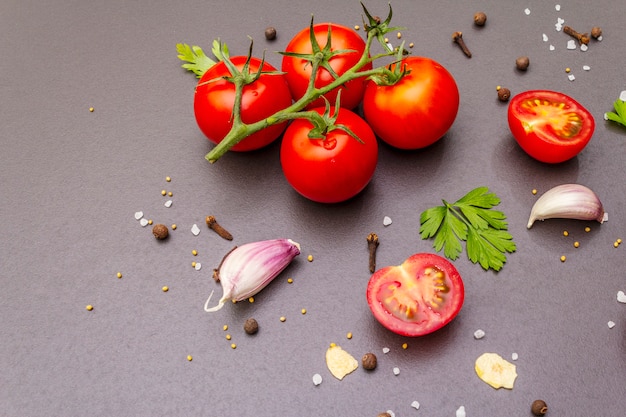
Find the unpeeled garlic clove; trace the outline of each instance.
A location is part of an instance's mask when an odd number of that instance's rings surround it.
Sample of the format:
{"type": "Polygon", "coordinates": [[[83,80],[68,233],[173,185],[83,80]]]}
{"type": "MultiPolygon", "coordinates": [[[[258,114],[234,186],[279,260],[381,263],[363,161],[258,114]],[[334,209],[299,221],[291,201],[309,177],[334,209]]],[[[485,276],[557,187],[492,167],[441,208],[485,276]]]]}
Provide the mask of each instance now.
{"type": "Polygon", "coordinates": [[[208,305],[214,292],[212,291],[204,306],[205,311],[212,312],[221,309],[226,301],[231,300],[235,302],[244,300],[258,293],[286,268],[296,256],[300,254],[300,245],[289,239],[276,239],[250,243],[237,247],[225,256],[215,273],[216,278],[222,284],[223,295],[216,306],[209,308],[208,305]]]}
{"type": "Polygon", "coordinates": [[[602,223],[608,220],[608,215],[604,210],[603,206],[599,198],[592,190],[585,186],[578,184],[562,184],[551,189],[546,192],[536,201],[531,210],[527,228],[531,228],[533,224],[536,220],[542,220],[554,218],[559,218],[585,220],[595,220],[602,223]]]}

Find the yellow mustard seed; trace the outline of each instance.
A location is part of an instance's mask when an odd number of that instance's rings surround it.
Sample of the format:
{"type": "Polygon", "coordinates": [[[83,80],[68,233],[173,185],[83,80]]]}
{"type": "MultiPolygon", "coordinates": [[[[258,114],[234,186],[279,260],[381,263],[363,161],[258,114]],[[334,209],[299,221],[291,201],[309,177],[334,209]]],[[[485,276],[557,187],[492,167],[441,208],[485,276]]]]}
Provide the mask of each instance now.
{"type": "Polygon", "coordinates": [[[360,26],[359,25],[355,25],[354,28],[354,30],[358,31],[359,29],[360,31],[360,26]]]}
{"type": "Polygon", "coordinates": [[[575,241],[573,245],[576,249],[577,248],[580,246],[580,243],[577,241],[575,241]]]}
{"type": "Polygon", "coordinates": [[[402,38],[402,35],[399,31],[396,36],[397,36],[398,39],[402,38]]]}
{"type": "Polygon", "coordinates": [[[197,250],[193,249],[195,250],[192,250],[192,254],[193,256],[197,256],[198,253],[197,250]]]}
{"type": "Polygon", "coordinates": [[[176,230],[177,226],[176,224],[172,224],[171,228],[173,229],[171,230],[176,230]]]}
{"type": "Polygon", "coordinates": [[[496,91],[500,91],[502,87],[499,85],[496,86],[496,91]]]}
{"type": "Polygon", "coordinates": [[[231,340],[231,338],[232,338],[230,334],[226,334],[226,340],[231,340]]]}
{"type": "Polygon", "coordinates": [[[224,325],[223,326],[223,330],[226,331],[228,330],[228,325],[226,324],[224,325]]]}
{"type": "Polygon", "coordinates": [[[348,332],[346,336],[347,339],[352,339],[353,335],[352,332],[348,332]]]}
{"type": "Polygon", "coordinates": [[[87,311],[91,311],[93,310],[93,306],[91,305],[87,305],[86,308],[87,311]]]}
{"type": "Polygon", "coordinates": [[[613,245],[616,249],[619,245],[619,244],[616,240],[613,245]]]}
{"type": "Polygon", "coordinates": [[[169,287],[167,286],[163,286],[162,289],[163,292],[167,292],[169,291],[169,287]]]}
{"type": "Polygon", "coordinates": [[[620,238],[619,238],[615,241],[619,244],[623,243],[622,242],[622,239],[620,238]]]}
{"type": "Polygon", "coordinates": [[[414,47],[414,43],[412,42],[410,43],[409,44],[409,48],[413,48],[414,47]]]}
{"type": "Polygon", "coordinates": [[[565,262],[566,261],[566,257],[567,256],[563,255],[560,257],[561,262],[565,262]]]}
{"type": "Polygon", "coordinates": [[[191,262],[191,266],[195,268],[196,267],[196,263],[197,262],[193,261],[191,262]]]}
{"type": "Polygon", "coordinates": [[[172,197],[173,196],[173,192],[170,191],[166,194],[168,194],[168,196],[172,197]]]}
{"type": "Polygon", "coordinates": [[[303,315],[306,314],[307,311],[304,307],[303,309],[302,307],[301,312],[303,315]]]}
{"type": "Polygon", "coordinates": [[[313,255],[308,255],[307,260],[310,262],[314,261],[313,260],[313,255]]]}
{"type": "Polygon", "coordinates": [[[569,237],[569,233],[566,229],[564,232],[563,230],[563,236],[567,237],[568,235],[569,237]]]}
{"type": "Polygon", "coordinates": [[[188,355],[187,358],[188,361],[192,361],[193,359],[194,358],[190,355],[188,355]]]}
{"type": "Polygon", "coordinates": [[[403,343],[402,345],[402,349],[406,349],[405,350],[408,348],[408,344],[407,343],[403,343]]]}
{"type": "Polygon", "coordinates": [[[281,315],[280,320],[281,322],[285,322],[286,321],[286,317],[282,316],[281,315]]]}
{"type": "Polygon", "coordinates": [[[384,39],[385,43],[389,43],[389,39],[387,38],[384,39]]]}
{"type": "Polygon", "coordinates": [[[565,67],[565,72],[568,73],[572,72],[571,71],[571,70],[568,66],[566,69],[565,67]]]}
{"type": "Polygon", "coordinates": [[[166,182],[171,182],[171,178],[172,177],[168,176],[165,178],[166,182]]]}
{"type": "Polygon", "coordinates": [[[117,272],[116,276],[117,276],[118,279],[121,279],[122,278],[122,274],[121,272],[117,272]]]}
{"type": "Polygon", "coordinates": [[[532,192],[533,195],[536,195],[538,191],[536,190],[538,189],[533,189],[532,192]]]}
{"type": "Polygon", "coordinates": [[[331,349],[332,348],[336,347],[336,343],[332,342],[330,344],[331,349]]]}
{"type": "Polygon", "coordinates": [[[90,107],[89,110],[90,112],[94,112],[95,108],[94,110],[94,107],[90,107]]]}
{"type": "Polygon", "coordinates": [[[252,297],[249,297],[248,301],[250,302],[248,303],[254,303],[255,300],[254,297],[250,296],[252,297]]]}
{"type": "Polygon", "coordinates": [[[164,188],[162,191],[161,189],[161,195],[164,196],[168,193],[167,192],[164,188]]]}
{"type": "Polygon", "coordinates": [[[590,232],[591,230],[592,229],[588,226],[586,227],[585,227],[584,231],[586,232],[590,232]]]}
{"type": "Polygon", "coordinates": [[[234,343],[232,343],[231,346],[232,349],[236,349],[237,345],[234,343]]]}
{"type": "Polygon", "coordinates": [[[153,224],[153,220],[151,219],[148,220],[148,225],[152,225],[153,224]]]}
{"type": "Polygon", "coordinates": [[[287,281],[289,284],[293,283],[293,279],[292,278],[288,278],[287,281]]]}

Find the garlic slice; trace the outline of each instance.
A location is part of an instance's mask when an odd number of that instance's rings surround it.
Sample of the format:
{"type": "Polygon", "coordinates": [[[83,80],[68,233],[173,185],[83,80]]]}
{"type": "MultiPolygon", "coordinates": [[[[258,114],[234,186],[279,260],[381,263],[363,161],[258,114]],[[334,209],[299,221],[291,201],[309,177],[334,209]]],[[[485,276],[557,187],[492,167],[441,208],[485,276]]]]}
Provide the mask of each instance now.
{"type": "Polygon", "coordinates": [[[608,220],[608,215],[605,211],[599,198],[592,190],[585,186],[578,184],[562,184],[551,189],[546,192],[536,201],[531,210],[530,216],[528,221],[527,228],[531,228],[533,224],[536,220],[542,220],[554,218],[559,218],[585,220],[595,220],[602,223],[608,220]]]}

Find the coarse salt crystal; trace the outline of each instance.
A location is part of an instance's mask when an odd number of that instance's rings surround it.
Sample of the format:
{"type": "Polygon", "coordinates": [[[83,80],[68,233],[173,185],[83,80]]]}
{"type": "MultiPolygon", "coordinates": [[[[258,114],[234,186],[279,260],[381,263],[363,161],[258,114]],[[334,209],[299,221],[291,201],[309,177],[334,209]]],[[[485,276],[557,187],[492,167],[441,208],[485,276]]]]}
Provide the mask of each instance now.
{"type": "Polygon", "coordinates": [[[191,231],[194,236],[198,236],[200,232],[200,230],[197,224],[193,224],[191,231]]]}
{"type": "Polygon", "coordinates": [[[456,411],[456,417],[466,417],[466,412],[464,406],[460,406],[456,411]]]}
{"type": "Polygon", "coordinates": [[[549,48],[550,51],[554,51],[555,49],[554,45],[550,45],[549,48]]]}
{"type": "Polygon", "coordinates": [[[512,353],[511,357],[513,361],[516,361],[519,357],[519,355],[518,354],[514,352],[515,353],[512,353]]]}
{"type": "Polygon", "coordinates": [[[586,65],[585,65],[581,68],[585,71],[589,71],[591,68],[590,66],[586,65]]]}
{"type": "Polygon", "coordinates": [[[617,294],[617,301],[621,303],[626,303],[626,295],[623,290],[622,292],[620,289],[617,294]]]}
{"type": "Polygon", "coordinates": [[[480,329],[479,329],[474,332],[474,338],[477,339],[482,339],[485,335],[485,334],[484,330],[480,329]]]}
{"type": "Polygon", "coordinates": [[[143,216],[145,214],[141,211],[139,211],[135,213],[134,216],[136,220],[140,220],[143,216]]]}
{"type": "Polygon", "coordinates": [[[598,41],[602,41],[602,35],[598,37],[597,40],[598,41]]]}
{"type": "Polygon", "coordinates": [[[194,267],[196,271],[197,271],[201,270],[201,266],[202,267],[200,262],[196,262],[195,267],[194,267]]]}
{"type": "Polygon", "coordinates": [[[382,352],[383,350],[384,355],[385,354],[389,353],[390,349],[387,347],[383,347],[382,352]]]}
{"type": "Polygon", "coordinates": [[[626,90],[623,90],[620,94],[619,99],[622,101],[626,101],[626,90]]]}
{"type": "Polygon", "coordinates": [[[555,10],[558,11],[562,10],[561,9],[561,8],[560,4],[556,4],[555,6],[555,10]]]}
{"type": "Polygon", "coordinates": [[[143,218],[141,219],[140,220],[140,225],[143,227],[147,226],[149,223],[149,221],[147,219],[143,218]]]}
{"type": "Polygon", "coordinates": [[[392,219],[390,217],[386,216],[385,216],[383,220],[383,224],[384,226],[388,226],[392,224],[392,219]]]}
{"type": "Polygon", "coordinates": [[[582,52],[586,52],[588,49],[588,45],[584,44],[583,43],[580,47],[580,49],[582,52]]]}
{"type": "Polygon", "coordinates": [[[164,204],[164,206],[168,208],[172,206],[173,201],[171,200],[167,200],[164,204]]]}
{"type": "Polygon", "coordinates": [[[607,326],[608,324],[609,329],[613,329],[611,328],[615,327],[616,323],[612,321],[608,321],[607,326]]]}
{"type": "Polygon", "coordinates": [[[394,375],[397,375],[395,376],[399,375],[400,371],[400,369],[398,367],[394,367],[393,370],[394,375]]]}
{"type": "Polygon", "coordinates": [[[420,407],[420,403],[416,400],[411,403],[411,407],[415,408],[417,411],[420,407]]]}
{"type": "Polygon", "coordinates": [[[569,73],[568,78],[570,81],[574,81],[575,79],[575,78],[574,74],[570,74],[569,73]]]}
{"type": "Polygon", "coordinates": [[[574,40],[569,40],[567,43],[567,49],[570,50],[575,50],[577,48],[576,43],[574,40]]]}
{"type": "Polygon", "coordinates": [[[526,15],[530,15],[531,12],[529,8],[526,8],[524,11],[524,12],[526,15]]]}
{"type": "Polygon", "coordinates": [[[322,382],[322,377],[321,375],[316,373],[316,374],[313,375],[312,379],[315,386],[317,386],[321,384],[322,382]]]}
{"type": "Polygon", "coordinates": [[[548,36],[544,33],[542,36],[543,41],[546,42],[548,41],[548,36]]]}
{"type": "Polygon", "coordinates": [[[395,417],[395,413],[391,410],[387,410],[386,412],[391,416],[389,417],[395,417]]]}

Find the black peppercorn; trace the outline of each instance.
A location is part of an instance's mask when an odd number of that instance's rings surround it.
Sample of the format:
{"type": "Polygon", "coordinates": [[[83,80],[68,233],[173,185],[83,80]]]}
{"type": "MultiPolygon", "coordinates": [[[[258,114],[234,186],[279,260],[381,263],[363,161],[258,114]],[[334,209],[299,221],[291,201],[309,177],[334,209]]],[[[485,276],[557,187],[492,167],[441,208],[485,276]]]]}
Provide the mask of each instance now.
{"type": "Polygon", "coordinates": [[[244,330],[247,334],[251,335],[257,333],[259,328],[258,323],[254,318],[250,318],[245,321],[244,326],[244,330]]]}
{"type": "Polygon", "coordinates": [[[364,369],[368,370],[372,370],[376,368],[377,364],[377,358],[375,354],[371,353],[366,353],[362,358],[362,365],[364,369]]]}
{"type": "Polygon", "coordinates": [[[531,406],[531,412],[536,416],[543,416],[547,413],[548,409],[547,404],[542,400],[534,400],[531,406]]]}
{"type": "Polygon", "coordinates": [[[169,234],[168,227],[163,224],[157,224],[153,227],[152,232],[155,237],[156,238],[160,240],[167,238],[169,234]]]}
{"type": "Polygon", "coordinates": [[[484,26],[486,22],[487,18],[486,14],[483,12],[476,12],[474,16],[474,22],[476,26],[484,26]]]}
{"type": "Polygon", "coordinates": [[[276,29],[273,27],[269,27],[265,29],[265,38],[268,40],[272,40],[276,39],[277,33],[276,29]]]}
{"type": "Polygon", "coordinates": [[[501,87],[502,88],[499,88],[497,92],[498,96],[498,99],[503,102],[507,102],[509,99],[511,94],[509,89],[501,87]]]}
{"type": "Polygon", "coordinates": [[[529,65],[529,58],[526,56],[521,56],[516,59],[516,68],[521,71],[525,71],[528,69],[529,65]]]}

